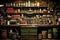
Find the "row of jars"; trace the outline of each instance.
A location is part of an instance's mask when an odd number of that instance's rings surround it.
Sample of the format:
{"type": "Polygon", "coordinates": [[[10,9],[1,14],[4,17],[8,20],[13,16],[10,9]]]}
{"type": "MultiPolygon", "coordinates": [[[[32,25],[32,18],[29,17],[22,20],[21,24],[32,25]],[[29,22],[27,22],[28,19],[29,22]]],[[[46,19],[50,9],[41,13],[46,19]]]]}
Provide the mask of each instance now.
{"type": "Polygon", "coordinates": [[[11,8],[7,8],[6,12],[9,13],[50,13],[50,10],[46,9],[47,8],[41,9],[42,8],[38,9],[30,9],[32,8],[26,9],[19,9],[21,8],[15,9],[11,8]]]}
{"type": "Polygon", "coordinates": [[[38,38],[41,39],[45,39],[49,38],[47,39],[57,38],[58,36],[58,28],[51,28],[53,29],[43,30],[38,34],[38,38]]]}
{"type": "Polygon", "coordinates": [[[10,20],[8,21],[15,20],[13,21],[12,22],[16,21],[14,22],[17,22],[19,24],[36,24],[45,25],[43,26],[48,25],[56,25],[57,23],[55,19],[53,19],[55,18],[50,15],[46,15],[40,16],[37,15],[33,17],[28,17],[21,15],[23,16],[17,15],[12,15],[11,18],[9,16],[8,19],[10,18],[10,20]],[[16,20],[17,19],[19,20],[16,20]]]}
{"type": "Polygon", "coordinates": [[[43,6],[47,6],[49,5],[45,2],[43,1],[41,2],[37,1],[31,2],[33,1],[16,1],[18,2],[6,3],[6,6],[10,6],[17,7],[36,7],[43,6]]]}

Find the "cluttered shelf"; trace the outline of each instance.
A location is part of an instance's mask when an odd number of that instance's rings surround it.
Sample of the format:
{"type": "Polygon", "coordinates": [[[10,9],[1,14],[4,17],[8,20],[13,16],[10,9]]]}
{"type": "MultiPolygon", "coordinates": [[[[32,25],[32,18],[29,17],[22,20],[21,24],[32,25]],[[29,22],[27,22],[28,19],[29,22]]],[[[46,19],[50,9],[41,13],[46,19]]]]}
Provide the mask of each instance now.
{"type": "MultiPolygon", "coordinates": [[[[48,39],[34,39],[37,40],[60,40],[60,39],[50,39],[46,38],[48,39]]],[[[32,39],[34,38],[30,39],[30,40],[34,40],[32,39]]],[[[20,39],[22,40],[26,39],[24,38],[25,39],[20,39]]]]}
{"type": "Polygon", "coordinates": [[[5,4],[5,10],[6,16],[2,16],[2,14],[0,15],[1,17],[0,22],[1,20],[0,25],[1,23],[0,28],[5,28],[1,30],[4,30],[2,34],[3,34],[3,38],[2,36],[3,39],[4,37],[4,33],[5,31],[8,36],[8,37],[5,37],[6,38],[7,38],[7,40],[9,40],[10,37],[11,39],[12,40],[13,40],[13,38],[18,40],[18,39],[21,40],[60,40],[59,38],[60,34],[59,32],[60,32],[59,28],[60,30],[60,25],[59,27],[60,23],[60,18],[58,17],[56,16],[58,15],[55,15],[53,7],[50,7],[50,6],[49,2],[41,0],[42,1],[38,0],[40,1],[36,0],[32,1],[34,0],[23,0],[25,1],[19,0],[21,1],[17,1],[6,3],[5,2],[6,6],[5,4]],[[17,39],[18,35],[20,37],[17,39]],[[12,34],[13,32],[13,36],[12,34]]]}
{"type": "Polygon", "coordinates": [[[42,14],[47,15],[53,15],[53,13],[39,13],[41,12],[33,13],[35,12],[31,13],[19,12],[21,13],[7,13],[7,15],[13,15],[22,14],[29,15],[27,14],[32,15],[44,15],[42,14]]]}
{"type": "Polygon", "coordinates": [[[48,8],[48,6],[38,6],[40,7],[36,6],[32,6],[28,7],[22,6],[18,7],[10,6],[6,6],[6,8],[48,8]]]}
{"type": "Polygon", "coordinates": [[[43,38],[41,39],[37,39],[40,40],[60,40],[60,38],[43,38]]]}
{"type": "Polygon", "coordinates": [[[19,25],[0,25],[1,26],[12,27],[53,27],[51,28],[55,27],[59,27],[59,25],[46,25],[34,24],[21,24],[19,25]]]}

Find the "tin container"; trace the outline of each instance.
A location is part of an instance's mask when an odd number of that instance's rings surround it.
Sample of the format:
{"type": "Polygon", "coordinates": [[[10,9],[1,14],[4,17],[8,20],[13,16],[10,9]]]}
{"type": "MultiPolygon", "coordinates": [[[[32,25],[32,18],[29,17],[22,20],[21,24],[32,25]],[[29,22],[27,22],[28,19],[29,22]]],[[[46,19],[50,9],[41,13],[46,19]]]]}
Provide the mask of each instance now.
{"type": "Polygon", "coordinates": [[[52,39],[50,38],[52,38],[52,34],[50,34],[52,33],[48,34],[48,38],[52,39]]]}
{"type": "Polygon", "coordinates": [[[43,38],[47,38],[47,31],[42,30],[44,31],[42,31],[43,38]]]}

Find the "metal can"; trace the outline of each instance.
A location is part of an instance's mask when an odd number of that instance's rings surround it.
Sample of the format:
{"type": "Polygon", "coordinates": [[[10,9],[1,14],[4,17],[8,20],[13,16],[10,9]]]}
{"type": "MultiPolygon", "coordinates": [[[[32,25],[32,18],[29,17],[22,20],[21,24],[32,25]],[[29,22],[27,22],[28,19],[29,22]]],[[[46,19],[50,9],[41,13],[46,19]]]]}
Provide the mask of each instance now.
{"type": "Polygon", "coordinates": [[[47,31],[42,31],[43,38],[47,38],[47,31]]]}

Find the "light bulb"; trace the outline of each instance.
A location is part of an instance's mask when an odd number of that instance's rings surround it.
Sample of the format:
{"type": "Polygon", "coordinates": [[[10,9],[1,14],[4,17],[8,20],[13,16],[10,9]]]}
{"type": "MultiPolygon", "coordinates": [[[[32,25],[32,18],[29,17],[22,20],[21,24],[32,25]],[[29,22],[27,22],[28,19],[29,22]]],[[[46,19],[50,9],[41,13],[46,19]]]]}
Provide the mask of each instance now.
{"type": "Polygon", "coordinates": [[[5,5],[0,5],[0,7],[3,7],[5,5]]]}

